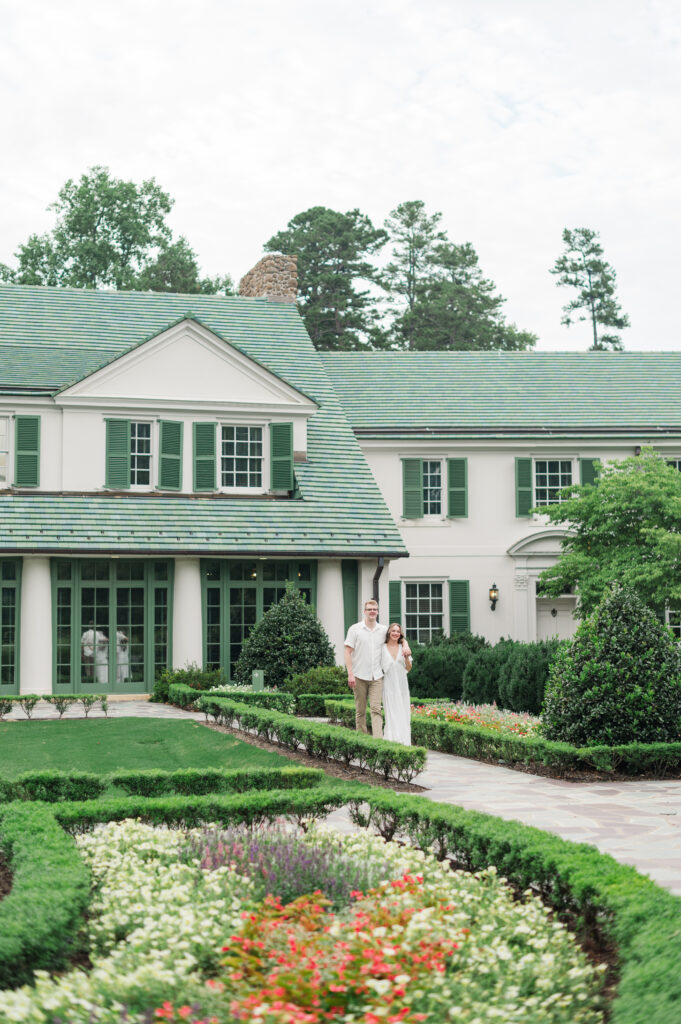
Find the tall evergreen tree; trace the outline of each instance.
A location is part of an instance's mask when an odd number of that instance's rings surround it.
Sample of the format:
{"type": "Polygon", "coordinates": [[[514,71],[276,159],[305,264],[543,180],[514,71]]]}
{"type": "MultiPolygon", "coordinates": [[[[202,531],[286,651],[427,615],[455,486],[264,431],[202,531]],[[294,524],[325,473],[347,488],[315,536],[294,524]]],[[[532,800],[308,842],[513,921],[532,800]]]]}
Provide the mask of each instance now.
{"type": "Polygon", "coordinates": [[[292,217],[285,229],[272,236],[264,247],[266,251],[284,252],[298,257],[299,308],[309,334],[316,348],[328,350],[347,350],[369,348],[380,343],[379,319],[375,302],[368,289],[361,289],[361,282],[369,284],[378,280],[378,272],[370,259],[380,251],[386,240],[385,230],[375,228],[369,218],[356,209],[344,213],[317,206],[292,217]]]}
{"type": "Polygon", "coordinates": [[[450,242],[441,242],[435,246],[428,258],[429,276],[417,284],[414,306],[399,318],[394,326],[394,334],[403,347],[420,350],[523,350],[534,347],[537,340],[535,335],[506,322],[502,310],[505,299],[497,293],[494,283],[482,275],[477,254],[470,243],[456,245],[450,242]]]}
{"type": "Polygon", "coordinates": [[[616,274],[612,266],[603,259],[603,249],[598,240],[598,233],[588,228],[578,228],[571,230],[565,228],[562,235],[565,249],[549,272],[557,276],[557,285],[578,289],[575,297],[563,307],[562,325],[569,326],[575,321],[591,321],[593,338],[590,350],[621,350],[623,346],[619,334],[599,333],[599,328],[613,328],[620,330],[630,326],[629,317],[623,313],[615,295],[616,274]]]}

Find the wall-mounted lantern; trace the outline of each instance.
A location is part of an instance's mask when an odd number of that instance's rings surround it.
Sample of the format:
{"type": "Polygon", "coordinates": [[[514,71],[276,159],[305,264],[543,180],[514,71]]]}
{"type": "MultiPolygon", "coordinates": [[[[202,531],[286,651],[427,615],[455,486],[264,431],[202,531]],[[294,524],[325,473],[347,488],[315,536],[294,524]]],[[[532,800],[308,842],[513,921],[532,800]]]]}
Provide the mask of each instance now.
{"type": "Polygon", "coordinates": [[[494,611],[499,597],[499,591],[495,583],[493,583],[489,590],[489,598],[491,605],[491,610],[494,611]]]}

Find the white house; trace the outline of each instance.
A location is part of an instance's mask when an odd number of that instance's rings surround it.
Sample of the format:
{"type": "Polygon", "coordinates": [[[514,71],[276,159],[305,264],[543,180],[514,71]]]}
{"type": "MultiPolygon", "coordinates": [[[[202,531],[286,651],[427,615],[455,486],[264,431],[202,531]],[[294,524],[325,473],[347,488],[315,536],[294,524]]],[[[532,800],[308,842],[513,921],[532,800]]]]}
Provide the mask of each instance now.
{"type": "Polygon", "coordinates": [[[529,639],[572,632],[574,595],[549,600],[536,593],[537,576],[559,555],[561,534],[530,515],[529,509],[569,482],[594,480],[593,459],[620,458],[649,443],[681,460],[681,434],[676,403],[681,382],[681,356],[675,354],[317,353],[295,309],[295,260],[270,254],[243,280],[239,297],[96,291],[0,285],[0,692],[148,692],[159,669],[195,663],[231,670],[250,628],[292,581],[315,606],[341,661],[344,631],[359,615],[363,597],[378,595],[385,619],[403,619],[409,635],[422,641],[441,629],[529,639]],[[488,595],[493,583],[500,593],[493,611],[488,595]]]}

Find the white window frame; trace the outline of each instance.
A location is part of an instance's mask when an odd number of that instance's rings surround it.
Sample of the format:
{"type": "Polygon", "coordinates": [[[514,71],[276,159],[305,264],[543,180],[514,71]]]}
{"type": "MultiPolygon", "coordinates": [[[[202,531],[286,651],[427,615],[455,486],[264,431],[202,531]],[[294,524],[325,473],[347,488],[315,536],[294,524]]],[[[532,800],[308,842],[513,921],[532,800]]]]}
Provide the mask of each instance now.
{"type": "Polygon", "coordinates": [[[159,440],[159,434],[154,420],[142,418],[130,417],[130,449],[129,453],[130,463],[130,483],[129,490],[136,492],[148,492],[155,489],[155,477],[156,467],[158,463],[157,456],[157,447],[159,440]],[[132,465],[133,451],[133,427],[138,425],[149,426],[149,483],[145,484],[132,483],[133,473],[132,465]]]}
{"type": "MultiPolygon", "coordinates": [[[[559,490],[565,487],[573,486],[575,483],[575,470],[576,460],[571,456],[547,456],[542,454],[533,456],[532,462],[533,498],[533,507],[555,504],[560,504],[563,499],[558,498],[551,500],[539,500],[538,495],[539,486],[537,476],[537,464],[554,462],[563,463],[568,463],[570,467],[570,481],[555,488],[550,487],[547,485],[541,489],[548,491],[553,490],[559,490]]],[[[548,468],[547,470],[547,480],[548,478],[548,468]]]]}
{"type": "MultiPolygon", "coordinates": [[[[270,470],[267,441],[268,437],[268,424],[261,421],[246,422],[228,421],[218,421],[217,440],[217,462],[216,471],[218,482],[218,490],[223,493],[230,494],[254,495],[267,493],[269,488],[269,476],[270,470]],[[258,428],[261,432],[261,443],[262,449],[260,458],[261,480],[260,486],[228,486],[222,484],[223,434],[223,428],[237,429],[241,427],[249,429],[258,428]]],[[[250,454],[247,458],[251,458],[250,454]]]]}
{"type": "Polygon", "coordinates": [[[7,412],[0,412],[0,421],[6,421],[6,433],[5,438],[6,444],[6,448],[0,448],[0,456],[4,454],[6,456],[5,465],[5,473],[6,475],[4,480],[0,478],[0,489],[7,489],[11,487],[12,470],[11,461],[11,443],[12,423],[13,417],[11,413],[7,412]]]}
{"type": "MultiPolygon", "coordinates": [[[[404,599],[402,616],[403,620],[403,627],[409,641],[414,637],[414,642],[425,642],[418,640],[419,633],[417,625],[415,632],[410,631],[407,621],[407,604],[408,598],[407,587],[413,585],[418,586],[424,584],[440,586],[442,607],[440,628],[434,632],[446,633],[445,627],[448,620],[448,595],[447,578],[422,578],[402,579],[403,588],[402,593],[404,599]]],[[[430,629],[430,639],[434,633],[430,629]]],[[[418,609],[414,614],[419,615],[418,609]]]]}
{"type": "Polygon", "coordinates": [[[669,457],[666,457],[666,461],[669,466],[673,466],[677,471],[681,471],[681,456],[673,456],[669,457]]]}
{"type": "Polygon", "coordinates": [[[423,519],[443,519],[444,489],[443,485],[445,460],[441,458],[422,458],[422,478],[421,482],[423,507],[423,519]],[[426,511],[426,505],[427,503],[426,494],[431,488],[426,487],[426,465],[439,465],[440,487],[440,497],[439,501],[440,507],[439,511],[426,511]]]}

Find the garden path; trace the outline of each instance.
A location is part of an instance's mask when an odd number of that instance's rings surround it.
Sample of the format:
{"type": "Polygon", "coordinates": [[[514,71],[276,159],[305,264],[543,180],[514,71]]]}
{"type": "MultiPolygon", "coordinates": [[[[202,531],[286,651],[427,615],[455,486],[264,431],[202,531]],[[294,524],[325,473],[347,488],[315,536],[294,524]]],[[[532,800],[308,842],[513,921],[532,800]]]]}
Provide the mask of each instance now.
{"type": "MultiPolygon", "coordinates": [[[[523,822],[576,842],[589,843],[623,863],[630,865],[681,897],[681,780],[651,780],[572,782],[547,778],[437,752],[429,752],[426,770],[412,781],[426,788],[422,797],[523,822]]],[[[109,699],[109,717],[197,718],[195,713],[138,699],[109,699]]],[[[41,719],[57,717],[52,706],[40,703],[35,709],[34,718],[41,719]]],[[[345,812],[338,812],[329,819],[342,826],[345,812]]],[[[82,710],[75,708],[65,713],[67,718],[82,717],[82,710]]],[[[18,707],[7,718],[20,720],[25,717],[18,707]]],[[[101,711],[92,709],[91,717],[101,717],[101,711]]]]}

